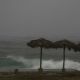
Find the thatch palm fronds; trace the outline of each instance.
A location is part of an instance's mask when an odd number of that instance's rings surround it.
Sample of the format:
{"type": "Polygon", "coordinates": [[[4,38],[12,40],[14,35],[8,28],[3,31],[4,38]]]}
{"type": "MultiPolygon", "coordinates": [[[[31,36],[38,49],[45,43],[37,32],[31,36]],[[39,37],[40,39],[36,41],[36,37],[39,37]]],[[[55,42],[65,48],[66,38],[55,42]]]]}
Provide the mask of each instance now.
{"type": "Polygon", "coordinates": [[[78,46],[77,51],[80,51],[80,43],[78,43],[77,46],[77,48],[78,46]]]}
{"type": "Polygon", "coordinates": [[[41,39],[32,40],[28,43],[26,44],[29,46],[33,48],[38,48],[39,46],[40,50],[40,69],[38,70],[42,71],[42,52],[43,48],[51,48],[52,44],[52,42],[43,38],[39,38],[41,39]]]}
{"type": "Polygon", "coordinates": [[[57,41],[53,43],[53,48],[63,48],[63,69],[61,70],[65,71],[65,50],[66,48],[70,50],[73,49],[75,52],[77,49],[77,45],[74,43],[70,41],[65,39],[66,40],[63,40],[57,41]]]}

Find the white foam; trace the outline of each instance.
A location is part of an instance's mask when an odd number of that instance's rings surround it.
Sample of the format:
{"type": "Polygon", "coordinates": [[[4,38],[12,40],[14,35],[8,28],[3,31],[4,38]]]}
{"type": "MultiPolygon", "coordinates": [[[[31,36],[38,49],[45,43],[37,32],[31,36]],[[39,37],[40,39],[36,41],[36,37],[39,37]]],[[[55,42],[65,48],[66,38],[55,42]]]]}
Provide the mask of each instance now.
{"type": "MultiPolygon", "coordinates": [[[[22,62],[25,66],[27,69],[27,65],[28,65],[32,66],[28,68],[31,69],[35,69],[39,68],[39,59],[27,59],[23,57],[19,56],[7,56],[7,58],[10,58],[18,62],[22,62]]],[[[61,69],[63,64],[63,61],[55,61],[51,59],[52,60],[43,60],[42,65],[43,68],[46,69],[61,69]]],[[[78,70],[80,71],[80,63],[75,61],[70,60],[66,60],[65,63],[65,67],[68,68],[78,70]]]]}

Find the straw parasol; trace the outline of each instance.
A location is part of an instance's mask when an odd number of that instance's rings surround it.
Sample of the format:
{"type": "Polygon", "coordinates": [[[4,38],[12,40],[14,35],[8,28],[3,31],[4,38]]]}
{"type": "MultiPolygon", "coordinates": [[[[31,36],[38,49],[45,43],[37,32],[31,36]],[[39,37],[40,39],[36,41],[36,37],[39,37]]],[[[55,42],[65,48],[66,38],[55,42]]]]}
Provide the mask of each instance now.
{"type": "Polygon", "coordinates": [[[52,44],[52,42],[43,38],[39,38],[41,39],[31,40],[31,41],[27,43],[27,45],[33,48],[38,48],[39,46],[40,50],[40,69],[38,70],[42,71],[42,54],[43,48],[51,48],[52,44]]]}
{"type": "Polygon", "coordinates": [[[69,50],[74,49],[72,50],[77,51],[77,45],[74,43],[68,40],[64,39],[64,40],[57,41],[53,43],[53,48],[63,48],[63,67],[62,71],[65,71],[65,49],[67,48],[69,50]]]}

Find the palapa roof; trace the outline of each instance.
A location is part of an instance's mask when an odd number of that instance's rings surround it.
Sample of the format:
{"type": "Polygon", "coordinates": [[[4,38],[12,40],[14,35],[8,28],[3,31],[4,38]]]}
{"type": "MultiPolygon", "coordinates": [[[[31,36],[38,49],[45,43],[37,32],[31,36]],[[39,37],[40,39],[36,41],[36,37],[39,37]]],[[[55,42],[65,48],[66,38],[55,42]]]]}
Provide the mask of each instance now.
{"type": "Polygon", "coordinates": [[[80,43],[77,44],[78,48],[78,51],[80,51],[80,43]]]}
{"type": "Polygon", "coordinates": [[[77,49],[77,45],[74,43],[68,40],[64,39],[64,40],[57,41],[53,43],[53,48],[63,48],[64,47],[69,49],[70,51],[72,49],[76,51],[77,49]]]}
{"type": "Polygon", "coordinates": [[[52,42],[48,40],[43,38],[38,38],[40,39],[32,40],[31,41],[27,43],[27,45],[33,48],[39,47],[46,48],[50,48],[51,47],[53,43],[52,42]]]}

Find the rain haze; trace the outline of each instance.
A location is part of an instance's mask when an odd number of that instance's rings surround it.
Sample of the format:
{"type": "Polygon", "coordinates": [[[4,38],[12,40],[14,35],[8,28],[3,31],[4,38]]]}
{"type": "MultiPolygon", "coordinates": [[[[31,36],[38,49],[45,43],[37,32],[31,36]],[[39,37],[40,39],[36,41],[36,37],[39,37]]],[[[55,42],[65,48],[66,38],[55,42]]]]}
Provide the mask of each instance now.
{"type": "Polygon", "coordinates": [[[74,38],[73,37],[78,39],[80,37],[79,33],[80,35],[80,0],[0,0],[0,35],[3,36],[34,36],[32,37],[37,36],[43,37],[47,36],[50,37],[54,37],[56,36],[64,38],[66,37],[70,37],[74,38]]]}
{"type": "MultiPolygon", "coordinates": [[[[6,69],[24,68],[33,69],[37,69],[39,68],[40,54],[40,48],[31,48],[31,46],[25,44],[29,41],[32,40],[35,36],[37,39],[41,37],[45,38],[48,40],[54,41],[62,39],[71,39],[71,41],[76,42],[80,41],[80,0],[0,0],[0,69],[6,69]]],[[[43,68],[51,69],[62,68],[63,56],[63,49],[57,49],[59,50],[51,49],[43,49],[43,68]],[[55,64],[57,65],[54,65],[55,64]]],[[[80,70],[80,52],[74,52],[74,50],[68,51],[68,49],[66,49],[66,68],[70,68],[78,70],[80,70]]],[[[71,48],[69,45],[68,47],[69,49],[74,48],[71,43],[71,48]]],[[[46,46],[46,44],[48,43],[44,42],[46,46]]],[[[42,52],[42,48],[41,47],[41,52],[42,52]]],[[[51,42],[51,44],[50,47],[52,44],[51,42]]],[[[43,38],[42,40],[44,40],[43,38]]],[[[42,46],[38,46],[40,47],[42,46]]]]}

